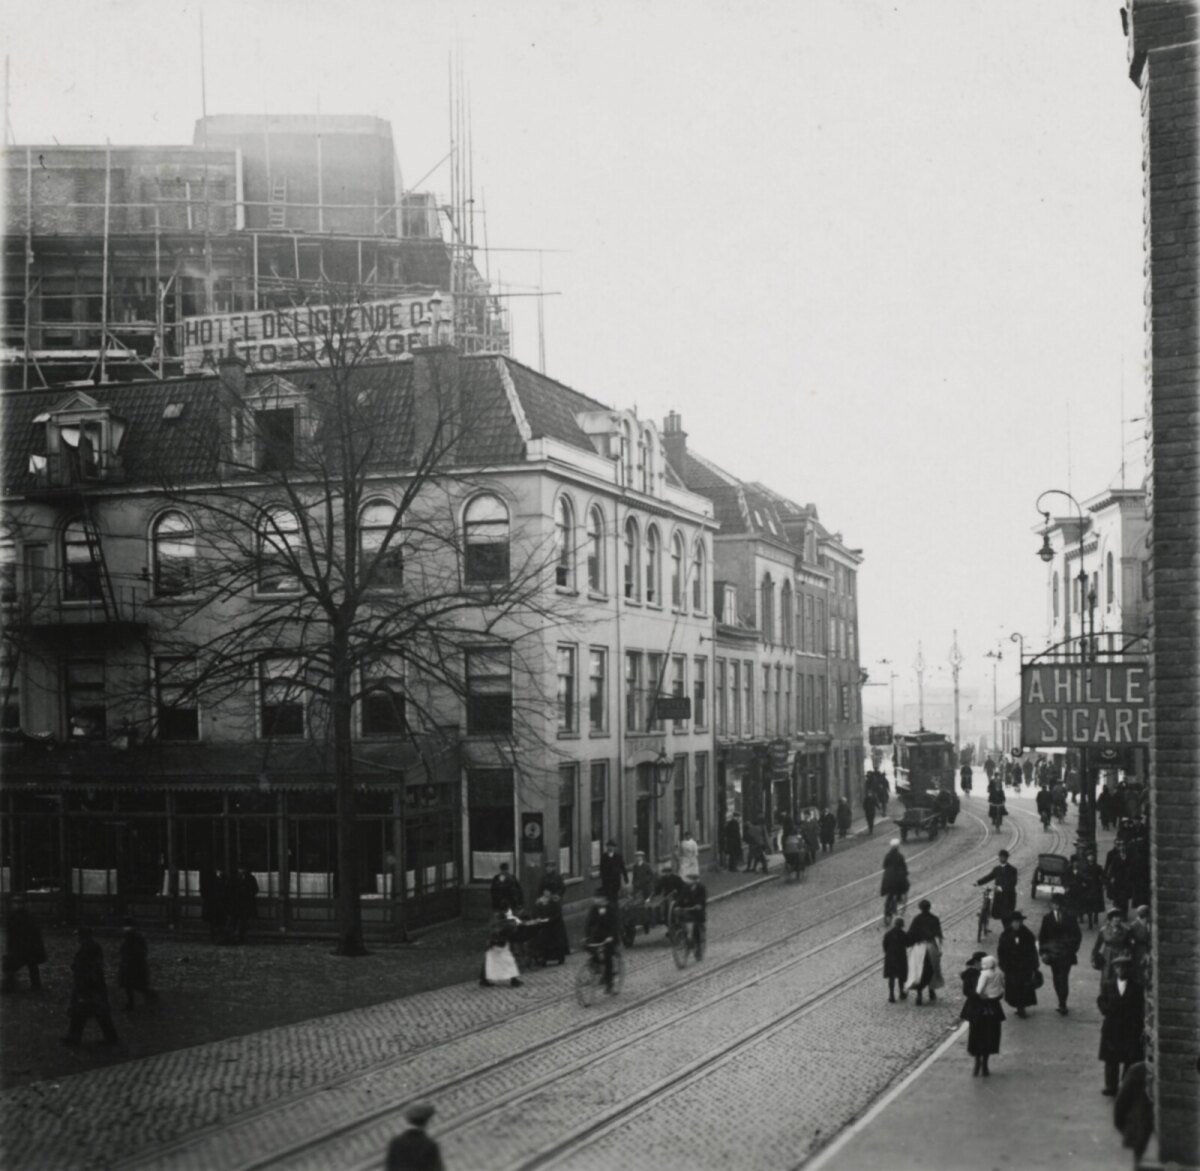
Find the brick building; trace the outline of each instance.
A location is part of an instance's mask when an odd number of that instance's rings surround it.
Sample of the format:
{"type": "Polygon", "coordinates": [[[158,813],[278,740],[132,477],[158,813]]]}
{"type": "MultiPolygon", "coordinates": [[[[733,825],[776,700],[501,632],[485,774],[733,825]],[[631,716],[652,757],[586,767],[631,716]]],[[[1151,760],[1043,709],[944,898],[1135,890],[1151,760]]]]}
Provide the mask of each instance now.
{"type": "Polygon", "coordinates": [[[1150,751],[1154,944],[1151,1024],[1154,1102],[1159,1161],[1167,1164],[1200,1167],[1200,1071],[1196,1066],[1200,1040],[1200,797],[1196,781],[1200,760],[1200,441],[1200,305],[1197,300],[1198,254],[1198,125],[1200,121],[1200,7],[1192,0],[1130,0],[1121,13],[1127,37],[1131,79],[1139,87],[1143,125],[1145,320],[1150,435],[1147,454],[1150,533],[1151,747],[1150,751]]]}

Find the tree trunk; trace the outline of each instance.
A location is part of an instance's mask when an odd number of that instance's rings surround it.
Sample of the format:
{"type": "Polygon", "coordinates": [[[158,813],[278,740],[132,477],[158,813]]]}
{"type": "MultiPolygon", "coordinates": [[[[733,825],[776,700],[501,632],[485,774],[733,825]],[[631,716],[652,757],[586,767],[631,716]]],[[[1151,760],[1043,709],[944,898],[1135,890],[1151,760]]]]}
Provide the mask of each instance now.
{"type": "Polygon", "coordinates": [[[344,671],[335,672],[333,703],[333,731],[336,796],[337,872],[336,920],[337,942],[335,954],[343,956],[362,956],[368,954],[363,938],[356,865],[356,802],[352,748],[352,710],[348,679],[344,671]]]}

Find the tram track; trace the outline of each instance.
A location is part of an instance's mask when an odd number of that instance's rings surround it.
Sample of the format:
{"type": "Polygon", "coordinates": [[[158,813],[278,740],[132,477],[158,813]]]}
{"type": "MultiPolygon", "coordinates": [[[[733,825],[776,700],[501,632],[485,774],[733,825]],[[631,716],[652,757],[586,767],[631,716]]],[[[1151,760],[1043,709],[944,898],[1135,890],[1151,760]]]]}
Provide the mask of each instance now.
{"type": "MultiPolygon", "coordinates": [[[[648,1026],[528,1080],[525,1084],[493,1096],[481,1106],[456,1113],[438,1129],[442,1139],[451,1138],[492,1118],[510,1113],[554,1084],[597,1067],[658,1034],[669,1032],[694,1014],[710,1010],[760,984],[781,977],[854,936],[882,927],[875,894],[838,909],[841,916],[870,904],[872,916],[822,942],[662,1018],[648,1026]]],[[[564,1143],[581,1142],[588,1135],[596,1137],[647,1107],[677,1083],[681,1087],[705,1071],[815,1010],[878,970],[877,956],[871,961],[815,991],[782,1016],[770,1021],[717,1052],[705,1054],[694,1068],[688,1066],[647,1092],[632,1097],[613,1112],[611,1120],[604,1114],[583,1125],[575,1138],[568,1137],[513,1167],[540,1166],[564,1143]]],[[[405,1104],[404,1100],[361,1113],[353,1119],[239,1167],[239,1171],[265,1171],[266,1167],[330,1166],[334,1152],[356,1142],[371,1152],[370,1157],[348,1165],[365,1168],[377,1164],[379,1145],[394,1129],[405,1104]]],[[[597,1028],[704,981],[712,981],[735,967],[744,966],[772,951],[795,943],[797,938],[822,924],[810,923],[779,939],[775,939],[725,961],[691,970],[695,973],[597,1016],[584,1027],[597,1028]]],[[[564,1040],[560,1035],[485,1066],[420,1089],[422,1096],[438,1098],[511,1067],[529,1061],[532,1054],[564,1040]]],[[[985,863],[980,861],[921,892],[922,896],[936,894],[978,872],[985,863]]],[[[984,846],[994,833],[979,815],[963,810],[983,831],[982,837],[967,847],[968,853],[984,846]]],[[[875,871],[818,896],[828,897],[865,882],[879,881],[875,871]]],[[[949,918],[954,923],[976,911],[972,899],[949,918]]],[[[796,913],[793,906],[755,919],[756,924],[796,913]]],[[[1022,833],[1014,822],[1008,847],[1015,851],[1022,833]]],[[[932,844],[913,857],[923,856],[933,848],[932,844]]]]}

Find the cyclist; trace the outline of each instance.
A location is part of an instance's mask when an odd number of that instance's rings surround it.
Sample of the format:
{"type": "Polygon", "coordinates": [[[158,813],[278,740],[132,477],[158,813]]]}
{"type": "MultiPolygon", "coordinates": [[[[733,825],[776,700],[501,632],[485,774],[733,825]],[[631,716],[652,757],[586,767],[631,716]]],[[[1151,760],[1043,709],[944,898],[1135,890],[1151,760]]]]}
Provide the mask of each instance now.
{"type": "Polygon", "coordinates": [[[976,886],[990,885],[995,888],[992,901],[991,915],[993,919],[998,919],[1006,922],[1016,908],[1018,881],[1018,873],[1015,867],[1008,863],[1009,855],[1006,850],[999,850],[997,864],[990,872],[975,883],[976,886]]]}
{"type": "Polygon", "coordinates": [[[1002,784],[998,779],[989,783],[988,790],[989,816],[996,828],[1000,828],[1003,818],[1007,815],[1005,791],[1002,784]]]}
{"type": "Polygon", "coordinates": [[[1038,789],[1036,796],[1036,807],[1045,831],[1049,831],[1051,827],[1051,820],[1053,801],[1050,791],[1043,787],[1038,789]]]}
{"type": "Polygon", "coordinates": [[[960,784],[963,793],[969,796],[972,790],[973,776],[973,772],[972,768],[969,764],[965,764],[961,767],[960,774],[960,784]]]}
{"type": "Polygon", "coordinates": [[[885,920],[890,921],[897,908],[906,905],[906,898],[910,886],[906,861],[900,850],[900,839],[894,838],[889,841],[889,849],[883,861],[880,895],[885,899],[885,920]]]}
{"type": "Polygon", "coordinates": [[[585,926],[585,946],[593,956],[593,962],[599,958],[603,964],[603,980],[606,993],[613,994],[613,959],[616,943],[617,925],[607,895],[602,887],[597,887],[585,926]]]}
{"type": "Polygon", "coordinates": [[[691,940],[696,959],[700,960],[703,956],[705,936],[707,891],[697,875],[690,875],[679,897],[679,904],[686,922],[693,924],[691,940]]]}

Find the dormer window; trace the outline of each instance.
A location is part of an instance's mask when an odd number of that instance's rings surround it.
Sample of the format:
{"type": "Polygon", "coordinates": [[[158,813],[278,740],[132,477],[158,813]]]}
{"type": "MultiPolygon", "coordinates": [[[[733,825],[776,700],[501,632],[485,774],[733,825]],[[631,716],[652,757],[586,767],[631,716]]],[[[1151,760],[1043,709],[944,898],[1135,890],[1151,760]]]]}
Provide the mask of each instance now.
{"type": "Polygon", "coordinates": [[[65,486],[114,481],[122,474],[120,449],[127,430],[127,422],[86,394],[76,393],[53,410],[39,415],[35,421],[44,428],[45,453],[36,453],[31,462],[31,467],[40,484],[47,486],[65,486]]]}
{"type": "Polygon", "coordinates": [[[255,390],[232,404],[232,457],[235,462],[260,472],[275,473],[290,471],[296,466],[304,439],[311,436],[313,423],[309,402],[299,388],[281,378],[273,378],[264,386],[255,390]]]}

